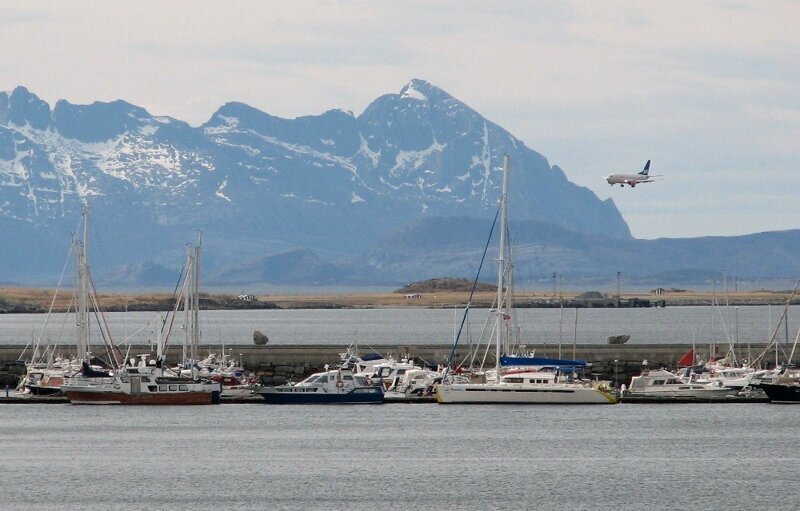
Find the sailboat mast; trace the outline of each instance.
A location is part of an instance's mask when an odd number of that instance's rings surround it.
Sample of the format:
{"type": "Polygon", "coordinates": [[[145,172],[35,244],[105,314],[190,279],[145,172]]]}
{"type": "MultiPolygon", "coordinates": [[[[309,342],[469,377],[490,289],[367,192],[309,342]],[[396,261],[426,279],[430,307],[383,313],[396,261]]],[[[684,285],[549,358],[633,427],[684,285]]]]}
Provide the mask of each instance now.
{"type": "Polygon", "coordinates": [[[184,284],[182,292],[184,309],[184,334],[182,350],[182,366],[185,366],[189,358],[189,348],[191,336],[191,324],[190,320],[191,302],[190,284],[193,265],[193,258],[192,247],[187,244],[186,251],[186,272],[184,284]]]}
{"type": "Polygon", "coordinates": [[[82,242],[76,244],[77,252],[78,302],[78,310],[77,327],[78,331],[77,350],[77,355],[80,360],[89,362],[89,303],[88,264],[87,260],[88,246],[88,224],[89,208],[88,203],[84,203],[82,218],[83,227],[82,242]]]}
{"type": "Polygon", "coordinates": [[[501,375],[501,366],[500,362],[501,350],[501,339],[503,331],[504,317],[503,302],[504,292],[503,288],[505,268],[505,238],[507,219],[507,202],[508,184],[509,156],[504,154],[502,192],[500,202],[501,219],[499,239],[498,283],[497,296],[497,312],[495,333],[496,337],[496,381],[500,383],[501,375]]]}
{"type": "Polygon", "coordinates": [[[201,249],[203,234],[200,230],[198,237],[198,245],[195,247],[193,288],[194,294],[193,327],[192,352],[193,362],[197,360],[198,358],[200,331],[199,324],[199,298],[200,276],[200,265],[201,249]]]}

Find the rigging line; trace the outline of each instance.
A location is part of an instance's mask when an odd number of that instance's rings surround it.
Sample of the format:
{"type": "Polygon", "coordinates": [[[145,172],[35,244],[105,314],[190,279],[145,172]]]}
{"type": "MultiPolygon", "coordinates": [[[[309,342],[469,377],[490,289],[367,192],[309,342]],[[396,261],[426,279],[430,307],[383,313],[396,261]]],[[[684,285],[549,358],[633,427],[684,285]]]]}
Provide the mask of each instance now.
{"type": "Polygon", "coordinates": [[[90,272],[87,272],[90,286],[92,290],[91,297],[95,307],[95,315],[97,319],[100,330],[102,336],[108,352],[110,350],[109,356],[113,357],[113,361],[118,369],[122,364],[121,358],[122,353],[115,345],[111,336],[111,333],[104,310],[101,307],[98,301],[96,287],[90,272]],[[102,318],[102,326],[100,323],[100,318],[102,318]],[[105,327],[105,333],[103,330],[103,324],[105,327]]]}
{"type": "MultiPolygon", "coordinates": [[[[188,271],[183,280],[183,284],[181,287],[181,293],[178,299],[176,299],[174,308],[166,334],[163,339],[162,344],[162,355],[164,359],[166,359],[171,332],[172,332],[177,315],[177,311],[179,310],[184,298],[185,290],[188,284],[188,271]]],[[[167,318],[165,317],[162,322],[166,325],[167,318]]],[[[185,361],[181,361],[181,365],[183,365],[185,361]]],[[[183,276],[183,268],[181,273],[183,276]]],[[[180,284],[180,279],[177,283],[180,284]]],[[[184,263],[184,269],[186,266],[184,263]]],[[[162,331],[163,333],[163,326],[162,331]]]]}
{"type": "Polygon", "coordinates": [[[77,295],[77,289],[74,289],[72,296],[68,304],[64,314],[64,318],[61,325],[58,335],[54,344],[53,345],[53,352],[57,347],[62,337],[64,330],[65,329],[70,311],[75,303],[76,293],[77,295]]]}
{"type": "Polygon", "coordinates": [[[460,338],[477,285],[478,281],[486,256],[493,232],[495,228],[500,211],[500,207],[498,207],[490,232],[489,236],[487,239],[481,260],[470,293],[456,338],[447,361],[448,367],[451,367],[456,354],[456,350],[458,346],[460,338]]]}
{"type": "Polygon", "coordinates": [[[792,292],[787,300],[780,318],[767,345],[762,353],[756,357],[754,361],[759,361],[771,349],[773,342],[777,344],[777,335],[782,322],[786,320],[788,325],[787,313],[792,300],[800,286],[800,278],[796,283],[792,292]]]}
{"type": "MultiPolygon", "coordinates": [[[[368,349],[372,350],[373,353],[383,356],[380,352],[373,347],[369,345],[366,345],[368,349]]],[[[401,353],[401,357],[402,359],[402,355],[401,353]]]]}
{"type": "Polygon", "coordinates": [[[151,325],[152,320],[150,321],[149,321],[143,326],[128,336],[121,342],[116,346],[122,346],[120,345],[126,344],[135,336],[140,332],[151,325]]]}
{"type": "MultiPolygon", "coordinates": [[[[179,288],[184,277],[184,272],[186,268],[185,260],[184,263],[179,274],[173,293],[171,300],[175,300],[176,295],[179,288]]],[[[162,333],[163,333],[168,317],[164,317],[162,321],[161,329],[162,333]]]]}
{"type": "MultiPolygon", "coordinates": [[[[48,324],[49,319],[53,310],[58,294],[62,284],[65,273],[71,259],[72,253],[73,245],[71,242],[67,257],[58,282],[57,287],[50,304],[44,323],[43,327],[34,345],[34,354],[40,345],[48,324]]],[[[22,358],[22,357],[30,344],[30,341],[25,347],[18,358],[22,358]]]]}
{"type": "MultiPolygon", "coordinates": [[[[468,367],[473,367],[475,363],[476,358],[480,352],[480,349],[485,338],[487,345],[487,350],[483,358],[479,367],[482,369],[493,337],[493,319],[490,313],[485,321],[479,337],[479,340],[472,355],[472,358],[468,367]],[[487,330],[490,330],[490,336],[486,339],[486,334],[487,330]]],[[[489,309],[490,311],[496,308],[497,300],[495,295],[489,309]]]]}

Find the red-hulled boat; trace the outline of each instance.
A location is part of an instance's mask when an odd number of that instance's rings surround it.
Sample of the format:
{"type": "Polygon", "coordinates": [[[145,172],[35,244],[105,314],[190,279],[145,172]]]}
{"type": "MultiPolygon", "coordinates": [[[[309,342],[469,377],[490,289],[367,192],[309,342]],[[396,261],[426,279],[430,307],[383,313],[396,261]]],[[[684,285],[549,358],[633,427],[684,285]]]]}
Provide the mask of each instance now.
{"type": "Polygon", "coordinates": [[[62,386],[62,390],[72,404],[122,404],[145,405],[186,405],[219,404],[221,394],[221,384],[216,382],[198,381],[187,378],[165,376],[158,363],[149,365],[143,359],[137,367],[124,367],[108,378],[77,378],[62,386]]]}

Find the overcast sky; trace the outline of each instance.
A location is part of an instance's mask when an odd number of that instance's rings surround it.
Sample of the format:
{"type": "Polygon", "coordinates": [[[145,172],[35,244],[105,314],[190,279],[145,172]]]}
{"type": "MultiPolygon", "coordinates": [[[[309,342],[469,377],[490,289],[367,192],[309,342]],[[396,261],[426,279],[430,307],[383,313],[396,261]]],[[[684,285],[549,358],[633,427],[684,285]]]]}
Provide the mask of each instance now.
{"type": "Polygon", "coordinates": [[[340,108],[359,114],[375,97],[400,90],[412,77],[425,79],[454,95],[564,169],[570,180],[593,190],[601,198],[612,197],[637,238],[731,235],[800,227],[800,1],[589,2],[479,1],[383,2],[286,1],[138,1],[132,2],[4,1],[0,18],[0,91],[23,85],[53,105],[60,97],[75,103],[124,99],[150,111],[200,125],[224,102],[239,100],[272,114],[290,118],[340,108]],[[625,189],[608,186],[601,177],[612,172],[638,172],[648,158],[653,160],[651,173],[665,175],[664,181],[625,189]]]}

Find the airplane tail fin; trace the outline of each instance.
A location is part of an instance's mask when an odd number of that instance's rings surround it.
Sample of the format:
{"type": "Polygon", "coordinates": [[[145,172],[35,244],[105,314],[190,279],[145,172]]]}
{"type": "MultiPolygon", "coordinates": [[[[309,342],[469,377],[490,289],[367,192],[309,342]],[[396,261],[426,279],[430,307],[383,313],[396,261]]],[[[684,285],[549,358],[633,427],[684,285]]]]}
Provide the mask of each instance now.
{"type": "Polygon", "coordinates": [[[649,173],[650,166],[651,160],[648,160],[645,165],[643,169],[639,174],[642,175],[647,176],[649,173]]]}

